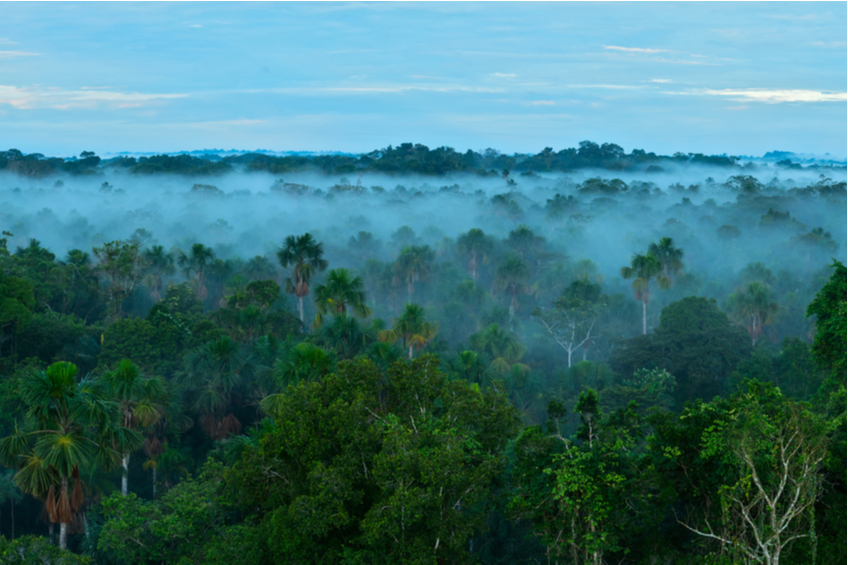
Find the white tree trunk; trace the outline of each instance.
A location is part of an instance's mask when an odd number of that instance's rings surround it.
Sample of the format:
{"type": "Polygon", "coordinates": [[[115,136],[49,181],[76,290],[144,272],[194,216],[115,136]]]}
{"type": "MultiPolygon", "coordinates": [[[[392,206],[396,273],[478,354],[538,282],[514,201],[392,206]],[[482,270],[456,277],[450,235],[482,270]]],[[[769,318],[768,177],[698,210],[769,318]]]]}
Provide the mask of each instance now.
{"type": "Polygon", "coordinates": [[[643,305],[643,335],[647,335],[647,319],[646,314],[647,304],[644,300],[642,301],[643,305]]]}
{"type": "Polygon", "coordinates": [[[64,522],[60,524],[59,545],[62,550],[67,550],[67,529],[68,523],[64,522]]]}
{"type": "Polygon", "coordinates": [[[302,325],[304,322],[304,316],[303,301],[303,297],[298,297],[298,309],[300,318],[302,325]]]}
{"type": "Polygon", "coordinates": [[[128,494],[128,466],[130,455],[128,453],[123,455],[122,462],[122,495],[125,496],[128,494]]]}

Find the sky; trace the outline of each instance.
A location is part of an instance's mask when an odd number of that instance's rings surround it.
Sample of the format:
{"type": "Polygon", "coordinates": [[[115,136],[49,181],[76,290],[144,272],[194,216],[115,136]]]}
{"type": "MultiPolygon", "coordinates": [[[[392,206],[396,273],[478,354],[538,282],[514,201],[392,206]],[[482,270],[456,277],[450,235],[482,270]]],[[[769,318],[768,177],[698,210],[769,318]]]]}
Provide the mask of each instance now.
{"type": "Polygon", "coordinates": [[[558,150],[588,140],[667,154],[695,152],[752,156],[778,150],[846,157],[846,52],[846,2],[626,2],[370,3],[131,3],[73,3],[0,2],[0,147],[67,157],[89,149],[101,155],[118,152],[170,152],[211,148],[364,152],[406,142],[466,149],[535,153],[548,146],[558,150]]]}

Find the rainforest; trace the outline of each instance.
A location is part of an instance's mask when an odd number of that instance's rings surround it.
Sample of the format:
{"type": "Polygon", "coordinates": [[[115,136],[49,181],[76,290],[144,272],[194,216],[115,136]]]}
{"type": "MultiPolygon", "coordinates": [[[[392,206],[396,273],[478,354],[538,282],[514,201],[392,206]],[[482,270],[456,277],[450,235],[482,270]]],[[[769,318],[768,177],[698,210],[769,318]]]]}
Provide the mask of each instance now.
{"type": "Polygon", "coordinates": [[[362,154],[207,150],[188,153],[49,156],[9,149],[0,158],[0,562],[19,564],[509,563],[619,564],[844,563],[846,541],[846,161],[774,151],[760,157],[652,152],[585,140],[576,147],[519,154],[403,143],[362,154]]]}

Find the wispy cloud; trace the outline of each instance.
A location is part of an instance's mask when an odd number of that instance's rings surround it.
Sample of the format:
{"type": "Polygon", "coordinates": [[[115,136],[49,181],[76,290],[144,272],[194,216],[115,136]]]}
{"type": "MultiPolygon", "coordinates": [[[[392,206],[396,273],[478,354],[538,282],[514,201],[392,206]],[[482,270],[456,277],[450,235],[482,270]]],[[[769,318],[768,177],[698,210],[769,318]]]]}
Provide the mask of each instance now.
{"type": "Polygon", "coordinates": [[[0,45],[16,45],[19,43],[6,38],[4,38],[0,37],[0,45]]]}
{"type": "Polygon", "coordinates": [[[21,57],[34,56],[39,56],[40,53],[27,52],[23,51],[15,51],[11,50],[9,51],[0,51],[0,59],[5,58],[21,57]]]}
{"type": "Polygon", "coordinates": [[[489,93],[504,92],[501,88],[478,87],[459,85],[364,85],[360,86],[301,87],[290,87],[242,90],[241,92],[258,94],[265,93],[294,94],[306,95],[312,94],[397,94],[416,91],[445,93],[458,92],[481,93],[489,93]]]}
{"type": "Polygon", "coordinates": [[[604,49],[618,51],[636,53],[643,53],[652,54],[664,52],[671,52],[666,49],[644,48],[626,47],[606,45],[605,44],[604,49]]]}
{"type": "Polygon", "coordinates": [[[568,85],[569,88],[585,88],[589,89],[593,88],[598,89],[625,90],[641,89],[645,87],[637,85],[626,85],[604,84],[591,84],[589,85],[568,85]]]}
{"type": "Polygon", "coordinates": [[[815,41],[810,44],[818,47],[839,48],[843,49],[847,46],[845,41],[831,41],[827,42],[821,41],[815,41]]]}
{"type": "Polygon", "coordinates": [[[537,101],[532,101],[531,100],[530,105],[535,106],[555,106],[557,102],[545,100],[539,100],[537,101]]]}
{"type": "Polygon", "coordinates": [[[806,21],[818,19],[818,16],[814,14],[798,15],[777,14],[769,16],[773,19],[793,21],[806,21]]]}
{"type": "Polygon", "coordinates": [[[742,102],[762,102],[766,103],[801,102],[844,102],[848,99],[846,93],[795,89],[753,89],[703,89],[684,92],[673,92],[668,94],[681,94],[714,96],[725,97],[742,102]]]}
{"type": "Polygon", "coordinates": [[[188,96],[187,94],[164,94],[128,92],[121,92],[88,87],[72,90],[48,87],[20,87],[4,85],[0,85],[0,104],[7,104],[19,109],[51,108],[62,110],[76,108],[95,108],[103,106],[122,108],[140,107],[155,101],[161,100],[181,98],[188,96]]]}
{"type": "Polygon", "coordinates": [[[516,74],[495,72],[491,76],[498,78],[514,78],[517,76],[516,74]]]}
{"type": "Polygon", "coordinates": [[[668,79],[650,79],[649,83],[650,82],[655,83],[669,83],[673,82],[672,80],[668,79]]]}

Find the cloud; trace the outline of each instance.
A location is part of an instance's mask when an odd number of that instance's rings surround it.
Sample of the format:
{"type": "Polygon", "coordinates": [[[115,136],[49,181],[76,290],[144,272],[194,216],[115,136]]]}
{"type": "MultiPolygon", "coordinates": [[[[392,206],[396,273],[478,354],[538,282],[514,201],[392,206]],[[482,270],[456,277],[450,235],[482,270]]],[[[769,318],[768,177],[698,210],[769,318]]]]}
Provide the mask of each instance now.
{"type": "Polygon", "coordinates": [[[805,21],[818,19],[818,16],[814,14],[799,15],[793,15],[777,14],[769,16],[773,19],[793,21],[805,21]]]}
{"type": "Polygon", "coordinates": [[[0,37],[0,45],[16,45],[19,43],[6,38],[4,38],[0,37]]]}
{"type": "Polygon", "coordinates": [[[189,27],[196,28],[202,28],[203,26],[199,24],[190,24],[189,27]]]}
{"type": "Polygon", "coordinates": [[[700,95],[725,97],[742,102],[762,102],[770,104],[788,102],[845,102],[848,98],[845,93],[795,89],[771,89],[752,88],[748,89],[703,89],[684,92],[667,92],[667,94],[700,95]]]}
{"type": "Polygon", "coordinates": [[[650,82],[655,83],[669,83],[674,82],[670,79],[650,79],[649,83],[650,82]]]}
{"type": "Polygon", "coordinates": [[[538,100],[540,101],[532,101],[531,100],[530,105],[535,106],[552,106],[556,105],[556,102],[552,101],[542,100],[538,100]]]}
{"type": "Polygon", "coordinates": [[[140,107],[154,101],[187,97],[187,94],[158,94],[127,92],[119,92],[111,90],[105,90],[88,87],[75,90],[69,90],[52,87],[19,87],[4,85],[0,85],[0,105],[7,104],[19,109],[51,108],[64,110],[74,108],[94,108],[102,106],[108,106],[120,108],[140,107]]]}
{"type": "Polygon", "coordinates": [[[516,74],[495,72],[491,76],[499,78],[514,78],[517,76],[516,74]]]}
{"type": "Polygon", "coordinates": [[[0,51],[0,59],[7,58],[19,57],[32,56],[39,56],[40,53],[27,52],[23,51],[0,51]]]}
{"type": "Polygon", "coordinates": [[[622,90],[626,90],[639,89],[644,88],[643,86],[633,85],[625,85],[603,84],[595,84],[593,85],[568,85],[569,88],[594,88],[601,89],[622,90]]]}
{"type": "Polygon", "coordinates": [[[638,53],[645,53],[652,54],[664,52],[671,52],[666,49],[642,48],[632,48],[616,46],[611,46],[605,45],[603,49],[611,50],[627,52],[638,53]]]}
{"type": "Polygon", "coordinates": [[[253,89],[240,91],[246,93],[271,93],[304,95],[315,94],[397,94],[414,91],[447,93],[454,92],[489,93],[504,92],[499,88],[474,87],[459,85],[364,85],[360,86],[307,87],[289,87],[265,89],[253,89]]]}
{"type": "Polygon", "coordinates": [[[815,41],[810,44],[818,47],[841,48],[843,49],[847,46],[845,41],[832,41],[828,42],[820,41],[815,41]]]}

